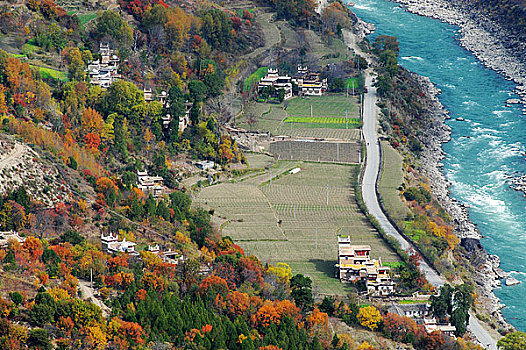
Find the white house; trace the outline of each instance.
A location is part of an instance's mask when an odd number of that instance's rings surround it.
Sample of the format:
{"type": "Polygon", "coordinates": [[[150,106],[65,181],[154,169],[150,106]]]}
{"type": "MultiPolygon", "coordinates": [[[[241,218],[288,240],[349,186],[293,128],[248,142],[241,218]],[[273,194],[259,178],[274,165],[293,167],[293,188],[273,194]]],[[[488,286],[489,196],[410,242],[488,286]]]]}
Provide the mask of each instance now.
{"type": "Polygon", "coordinates": [[[299,95],[310,96],[322,96],[326,92],[328,88],[328,84],[327,79],[321,79],[319,73],[311,72],[309,71],[307,66],[298,65],[297,69],[298,73],[292,80],[298,87],[298,91],[299,95]]]}
{"type": "Polygon", "coordinates": [[[114,254],[125,253],[136,256],[139,254],[135,250],[136,243],[126,240],[125,238],[120,242],[118,235],[114,236],[111,232],[109,235],[105,236],[101,233],[101,247],[103,251],[114,254]]]}
{"type": "Polygon", "coordinates": [[[285,92],[285,100],[289,99],[293,97],[292,84],[292,79],[290,76],[286,75],[283,76],[279,75],[278,70],[270,68],[265,76],[261,78],[258,84],[258,92],[260,92],[267,88],[273,87],[276,89],[283,89],[285,92]]]}
{"type": "Polygon", "coordinates": [[[160,198],[164,193],[163,177],[157,176],[149,176],[147,171],[137,171],[137,187],[147,195],[151,193],[154,198],[160,198]]]}
{"type": "Polygon", "coordinates": [[[21,237],[18,232],[14,231],[7,231],[3,232],[0,232],[0,247],[3,248],[7,247],[11,241],[15,241],[19,243],[23,243],[26,239],[25,237],[21,237]]]}
{"type": "Polygon", "coordinates": [[[121,77],[118,71],[120,59],[110,47],[108,43],[100,43],[99,48],[99,53],[102,59],[89,63],[87,70],[92,84],[107,88],[115,81],[121,77]]]}
{"type": "Polygon", "coordinates": [[[215,165],[216,164],[212,161],[204,160],[203,161],[199,161],[195,163],[196,165],[199,169],[206,170],[213,169],[213,168],[215,165]]]}

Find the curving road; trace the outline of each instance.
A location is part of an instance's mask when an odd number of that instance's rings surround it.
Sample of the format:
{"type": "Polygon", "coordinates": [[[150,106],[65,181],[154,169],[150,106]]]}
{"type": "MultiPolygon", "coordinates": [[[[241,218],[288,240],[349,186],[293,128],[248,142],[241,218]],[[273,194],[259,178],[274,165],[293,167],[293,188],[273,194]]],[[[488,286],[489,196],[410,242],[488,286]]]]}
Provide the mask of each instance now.
{"type": "MultiPolygon", "coordinates": [[[[412,244],[403,237],[389,221],[379,205],[376,190],[376,182],[379,175],[380,167],[380,145],[377,136],[376,99],[376,87],[373,87],[371,73],[366,75],[365,82],[368,92],[364,94],[363,113],[363,133],[366,144],[367,156],[365,169],[362,186],[362,195],[366,206],[370,214],[374,216],[387,234],[397,239],[403,249],[407,251],[412,249],[412,244]]],[[[421,268],[427,279],[430,283],[436,287],[443,285],[445,280],[424,261],[421,261],[421,268]]]]}
{"type": "MultiPolygon", "coordinates": [[[[363,109],[363,134],[366,145],[366,163],[362,185],[362,196],[369,213],[375,217],[384,231],[398,241],[403,249],[407,251],[412,249],[413,245],[402,236],[389,221],[379,205],[376,189],[376,183],[380,170],[380,146],[377,134],[377,103],[376,87],[373,87],[372,78],[372,72],[368,69],[365,76],[365,82],[368,92],[364,94],[363,109]]],[[[486,349],[497,350],[496,340],[484,328],[471,310],[470,315],[468,329],[482,345],[486,349]]],[[[440,287],[445,283],[445,279],[429,266],[423,259],[420,263],[421,269],[428,281],[436,287],[440,287]]]]}

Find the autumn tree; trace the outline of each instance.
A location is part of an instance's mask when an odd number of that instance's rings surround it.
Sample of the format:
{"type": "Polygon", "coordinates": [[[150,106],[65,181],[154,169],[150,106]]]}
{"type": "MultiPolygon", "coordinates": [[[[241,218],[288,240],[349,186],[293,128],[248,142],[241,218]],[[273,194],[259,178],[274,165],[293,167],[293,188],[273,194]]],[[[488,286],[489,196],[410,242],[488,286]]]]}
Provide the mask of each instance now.
{"type": "Polygon", "coordinates": [[[274,306],[270,301],[266,301],[259,309],[255,315],[252,315],[252,323],[257,326],[264,328],[269,327],[272,323],[279,324],[280,320],[280,316],[274,306]]]}
{"type": "Polygon", "coordinates": [[[92,108],[88,107],[83,111],[81,123],[83,132],[87,134],[88,133],[94,133],[100,136],[103,132],[104,125],[104,121],[102,115],[92,108]]]}
{"type": "Polygon", "coordinates": [[[383,325],[382,329],[385,334],[390,338],[398,342],[412,343],[416,340],[421,337],[425,335],[425,330],[421,326],[417,325],[415,321],[410,318],[392,313],[387,313],[383,318],[383,325]]]}
{"type": "Polygon", "coordinates": [[[225,295],[228,291],[228,286],[227,281],[220,277],[215,275],[213,275],[204,279],[199,286],[199,290],[203,296],[204,295],[210,293],[214,296],[219,293],[225,295]]]}
{"type": "Polygon", "coordinates": [[[368,328],[373,331],[376,330],[383,319],[379,311],[373,306],[369,306],[361,308],[357,316],[358,320],[362,326],[368,328]]]}
{"type": "Polygon", "coordinates": [[[526,349],[526,333],[518,331],[508,333],[508,334],[499,340],[497,344],[498,348],[502,350],[521,350],[526,349]]]}
{"type": "MultiPolygon", "coordinates": [[[[133,39],[133,30],[126,21],[122,19],[120,15],[112,10],[109,10],[104,12],[96,21],[94,32],[96,37],[101,41],[106,41],[118,45],[120,50],[123,51],[131,46],[133,39]]],[[[125,52],[120,52],[121,56],[125,52]]]]}
{"type": "Polygon", "coordinates": [[[202,24],[201,29],[202,37],[215,49],[219,49],[227,52],[231,48],[232,32],[232,22],[226,13],[218,9],[209,9],[198,12],[198,16],[201,18],[202,24]]]}

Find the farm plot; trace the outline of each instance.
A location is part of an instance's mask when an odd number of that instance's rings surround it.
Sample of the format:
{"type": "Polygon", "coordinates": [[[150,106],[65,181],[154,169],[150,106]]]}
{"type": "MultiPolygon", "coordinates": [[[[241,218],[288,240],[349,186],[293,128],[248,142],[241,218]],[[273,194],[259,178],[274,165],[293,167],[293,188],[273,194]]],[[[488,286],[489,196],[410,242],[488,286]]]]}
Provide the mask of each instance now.
{"type": "Polygon", "coordinates": [[[378,190],[383,204],[387,212],[392,219],[399,224],[405,219],[409,211],[406,205],[401,198],[399,188],[404,182],[402,167],[403,167],[403,162],[402,158],[398,152],[385,141],[381,143],[382,155],[382,169],[378,185],[378,190]]]}
{"type": "Polygon", "coordinates": [[[276,216],[268,200],[257,186],[238,184],[225,183],[205,188],[201,191],[196,199],[196,204],[207,209],[214,209],[215,215],[227,222],[222,229],[222,234],[229,236],[236,241],[281,240],[287,239],[278,225],[276,216]]]}
{"type": "Polygon", "coordinates": [[[288,117],[283,121],[286,123],[302,123],[302,127],[311,128],[326,128],[345,129],[349,129],[361,127],[362,123],[361,118],[321,117],[288,117]]]}
{"type": "Polygon", "coordinates": [[[346,163],[356,164],[360,162],[361,156],[361,148],[359,142],[341,142],[337,141],[331,142],[308,140],[287,140],[285,141],[276,141],[270,143],[269,150],[273,155],[279,159],[290,160],[301,160],[319,162],[346,163]]]}
{"type": "Polygon", "coordinates": [[[334,266],[337,261],[337,238],[339,234],[350,235],[355,244],[371,244],[373,256],[382,256],[382,261],[389,262],[399,261],[398,256],[390,249],[357,208],[352,185],[359,167],[331,164],[287,162],[280,161],[272,169],[272,182],[268,181],[270,176],[266,173],[239,183],[222,184],[203,189],[199,195],[198,203],[210,209],[215,209],[215,215],[227,218],[228,222],[222,226],[222,234],[231,236],[249,254],[253,254],[263,261],[269,263],[286,262],[292,267],[294,273],[302,273],[313,278],[315,292],[326,294],[345,294],[345,285],[336,280],[334,266]],[[288,170],[298,165],[301,169],[299,173],[289,174],[288,170]]]}
{"type": "Polygon", "coordinates": [[[284,119],[288,116],[282,105],[266,103],[253,103],[247,107],[243,116],[237,121],[236,125],[248,130],[256,131],[268,131],[272,134],[276,134],[284,119]]]}
{"type": "Polygon", "coordinates": [[[246,158],[248,163],[248,167],[251,169],[262,169],[269,166],[273,163],[274,159],[271,157],[267,155],[262,153],[246,152],[245,155],[246,158]]]}
{"type": "Polygon", "coordinates": [[[340,129],[318,128],[303,128],[293,124],[287,124],[289,125],[284,125],[278,129],[278,134],[283,135],[287,135],[293,137],[317,138],[322,139],[354,140],[360,140],[360,129],[340,129]]]}
{"type": "Polygon", "coordinates": [[[348,117],[359,117],[359,101],[356,97],[341,95],[327,95],[323,96],[298,97],[290,100],[286,109],[288,115],[292,117],[311,117],[311,106],[312,108],[312,117],[341,117],[345,118],[346,113],[348,117]]]}

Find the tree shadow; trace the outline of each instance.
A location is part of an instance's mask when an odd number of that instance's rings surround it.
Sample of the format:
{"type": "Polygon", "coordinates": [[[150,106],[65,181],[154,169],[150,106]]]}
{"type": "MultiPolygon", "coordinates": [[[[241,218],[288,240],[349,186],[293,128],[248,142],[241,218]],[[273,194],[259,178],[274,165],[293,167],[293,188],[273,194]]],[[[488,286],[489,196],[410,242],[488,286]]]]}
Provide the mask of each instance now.
{"type": "Polygon", "coordinates": [[[317,271],[322,272],[327,276],[332,278],[337,279],[336,274],[337,270],[335,266],[337,262],[336,260],[327,260],[315,259],[311,259],[308,261],[314,264],[317,271]]]}

